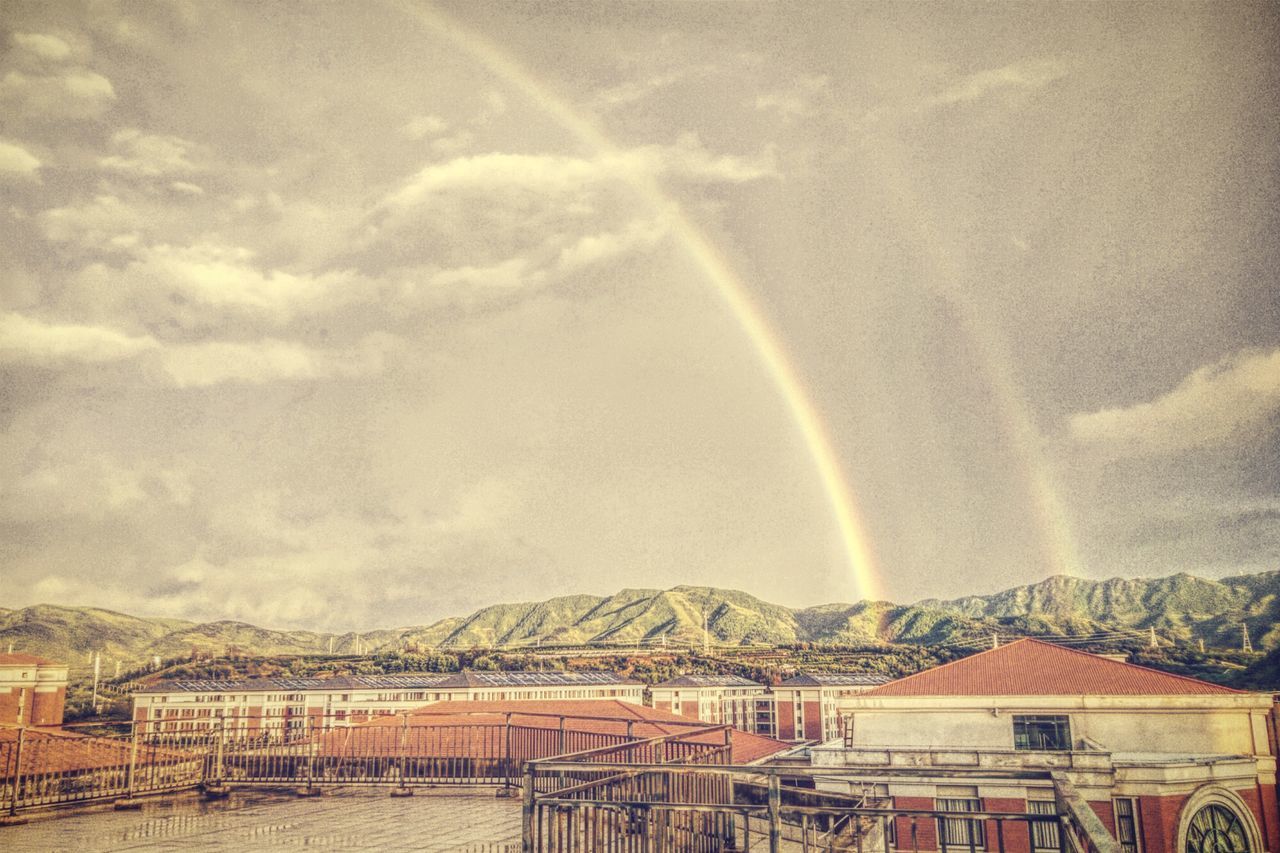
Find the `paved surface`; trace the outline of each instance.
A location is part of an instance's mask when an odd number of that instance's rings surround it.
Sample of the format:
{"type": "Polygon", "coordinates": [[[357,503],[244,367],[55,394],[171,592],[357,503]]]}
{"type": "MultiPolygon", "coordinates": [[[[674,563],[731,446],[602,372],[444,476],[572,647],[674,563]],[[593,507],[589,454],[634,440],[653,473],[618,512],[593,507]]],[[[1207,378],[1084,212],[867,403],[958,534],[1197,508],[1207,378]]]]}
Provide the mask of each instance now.
{"type": "Polygon", "coordinates": [[[306,847],[395,851],[473,851],[477,853],[518,852],[521,828],[519,800],[494,798],[492,792],[448,795],[420,791],[412,798],[392,798],[386,790],[337,790],[316,798],[298,799],[290,795],[262,792],[235,792],[226,801],[204,802],[191,794],[146,803],[140,811],[114,812],[107,808],[42,817],[22,826],[0,827],[0,849],[15,851],[72,851],[78,853],[101,851],[245,851],[306,847]]]}

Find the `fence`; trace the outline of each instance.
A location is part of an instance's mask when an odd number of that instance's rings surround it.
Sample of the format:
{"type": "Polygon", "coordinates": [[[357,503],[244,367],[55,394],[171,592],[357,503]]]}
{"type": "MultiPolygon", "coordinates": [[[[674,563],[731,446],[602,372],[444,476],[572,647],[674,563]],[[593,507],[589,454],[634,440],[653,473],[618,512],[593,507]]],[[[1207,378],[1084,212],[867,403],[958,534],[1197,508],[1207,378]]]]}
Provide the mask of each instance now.
{"type": "MultiPolygon", "coordinates": [[[[933,808],[895,808],[892,800],[868,783],[861,794],[847,794],[814,788],[819,780],[864,781],[868,776],[855,770],[802,767],[733,766],[722,760],[724,753],[702,752],[681,763],[603,763],[593,759],[608,752],[602,749],[583,756],[565,756],[529,762],[523,782],[523,853],[711,853],[715,851],[856,851],[860,853],[937,850],[941,853],[996,853],[1042,847],[1047,838],[1060,853],[1119,853],[1119,847],[1063,777],[1053,778],[1057,797],[1055,814],[933,808]]],[[[1049,773],[995,773],[1011,780],[1050,782],[1049,773]]],[[[899,770],[894,775],[924,778],[923,774],[899,770]]]]}
{"type": "Polygon", "coordinates": [[[385,716],[354,726],[349,719],[312,716],[251,728],[241,719],[155,720],[123,725],[120,731],[94,735],[76,734],[68,729],[0,728],[0,807],[11,816],[22,810],[227,785],[313,788],[334,785],[390,786],[487,785],[519,787],[524,762],[556,755],[601,756],[610,760],[679,761],[708,750],[728,750],[726,730],[699,722],[663,724],[687,729],[688,733],[644,738],[644,720],[514,712],[502,714],[452,715],[448,718],[385,716]],[[627,745],[631,753],[611,751],[627,745]]]}

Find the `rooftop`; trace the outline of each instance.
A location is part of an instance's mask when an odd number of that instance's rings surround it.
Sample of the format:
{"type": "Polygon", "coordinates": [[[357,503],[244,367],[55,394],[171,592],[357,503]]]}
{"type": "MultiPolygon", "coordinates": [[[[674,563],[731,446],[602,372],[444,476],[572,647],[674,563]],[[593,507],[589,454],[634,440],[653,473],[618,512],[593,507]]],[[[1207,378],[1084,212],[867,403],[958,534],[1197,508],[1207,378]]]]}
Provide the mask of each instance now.
{"type": "Polygon", "coordinates": [[[1170,674],[1029,638],[1026,638],[872,688],[865,696],[1114,696],[1239,695],[1244,692],[1192,678],[1170,674]]]}
{"type": "Polygon", "coordinates": [[[715,687],[752,687],[763,688],[762,684],[742,677],[731,675],[699,674],[691,674],[676,677],[654,685],[655,688],[681,687],[708,688],[715,687]]]}
{"type": "Polygon", "coordinates": [[[786,687],[833,686],[850,686],[871,687],[885,684],[889,682],[890,678],[884,675],[864,673],[846,673],[819,672],[815,673],[802,673],[781,682],[780,686],[786,687]]]}
{"type": "Polygon", "coordinates": [[[18,666],[27,665],[50,666],[55,663],[47,659],[32,655],[20,653],[0,653],[0,666],[18,666]]]}
{"type": "Polygon", "coordinates": [[[270,692],[277,691],[291,692],[380,689],[461,689],[479,687],[516,687],[618,685],[640,685],[638,681],[609,672],[565,672],[561,671],[539,672],[466,671],[459,673],[418,673],[297,678],[293,677],[249,679],[217,679],[164,681],[136,692],[143,694],[171,693],[270,692]]]}
{"type": "MultiPolygon", "coordinates": [[[[509,713],[512,724],[553,729],[559,728],[559,715],[565,716],[565,730],[626,735],[629,721],[632,735],[638,739],[685,733],[699,727],[711,729],[706,735],[692,735],[689,740],[723,743],[723,734],[711,724],[701,723],[671,712],[617,700],[512,700],[508,701],[475,701],[437,702],[415,709],[408,714],[408,726],[504,723],[509,713]]],[[[791,748],[795,745],[735,729],[732,735],[732,759],[735,764],[749,764],[791,748]]],[[[404,726],[400,716],[377,717],[363,726],[404,726]]]]}

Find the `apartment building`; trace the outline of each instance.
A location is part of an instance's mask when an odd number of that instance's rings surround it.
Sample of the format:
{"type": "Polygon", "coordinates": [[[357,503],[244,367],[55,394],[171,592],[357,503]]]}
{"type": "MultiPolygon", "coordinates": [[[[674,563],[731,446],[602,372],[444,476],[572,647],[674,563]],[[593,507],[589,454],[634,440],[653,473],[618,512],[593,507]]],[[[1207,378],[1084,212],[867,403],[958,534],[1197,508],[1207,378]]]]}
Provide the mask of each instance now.
{"type": "Polygon", "coordinates": [[[146,724],[147,733],[172,733],[220,728],[246,736],[277,738],[292,730],[328,728],[367,720],[376,716],[404,712],[433,702],[610,699],[641,705],[644,687],[643,683],[608,672],[531,672],[469,671],[460,673],[426,673],[342,676],[327,678],[274,678],[235,680],[192,680],[164,682],[135,693],[133,720],[146,724]]]}
{"type": "Polygon", "coordinates": [[[714,724],[727,724],[743,731],[772,735],[773,723],[773,702],[766,686],[742,677],[727,675],[682,675],[650,687],[650,701],[653,708],[714,724]]]}
{"type": "Polygon", "coordinates": [[[812,740],[827,741],[840,735],[841,708],[844,700],[885,684],[890,680],[887,676],[862,673],[802,673],[779,683],[772,691],[775,698],[777,726],[775,736],[782,740],[793,741],[812,740]]]}
{"type": "Polygon", "coordinates": [[[69,667],[36,656],[17,653],[0,654],[0,724],[46,726],[60,726],[63,721],[69,667]]]}

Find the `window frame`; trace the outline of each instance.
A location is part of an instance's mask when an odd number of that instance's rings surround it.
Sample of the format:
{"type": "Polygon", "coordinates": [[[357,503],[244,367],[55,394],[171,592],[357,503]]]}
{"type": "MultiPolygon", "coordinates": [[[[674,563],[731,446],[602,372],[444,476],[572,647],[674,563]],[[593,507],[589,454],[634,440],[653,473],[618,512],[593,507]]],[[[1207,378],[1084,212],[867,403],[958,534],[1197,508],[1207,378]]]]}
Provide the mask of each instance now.
{"type": "Polygon", "coordinates": [[[1070,716],[1065,714],[1016,714],[1012,716],[1013,738],[1013,746],[1016,751],[1043,752],[1067,752],[1072,750],[1073,744],[1070,716]],[[1046,745],[1047,726],[1052,726],[1053,740],[1055,745],[1046,745]],[[1029,730],[1028,726],[1035,727],[1029,730]]]}

